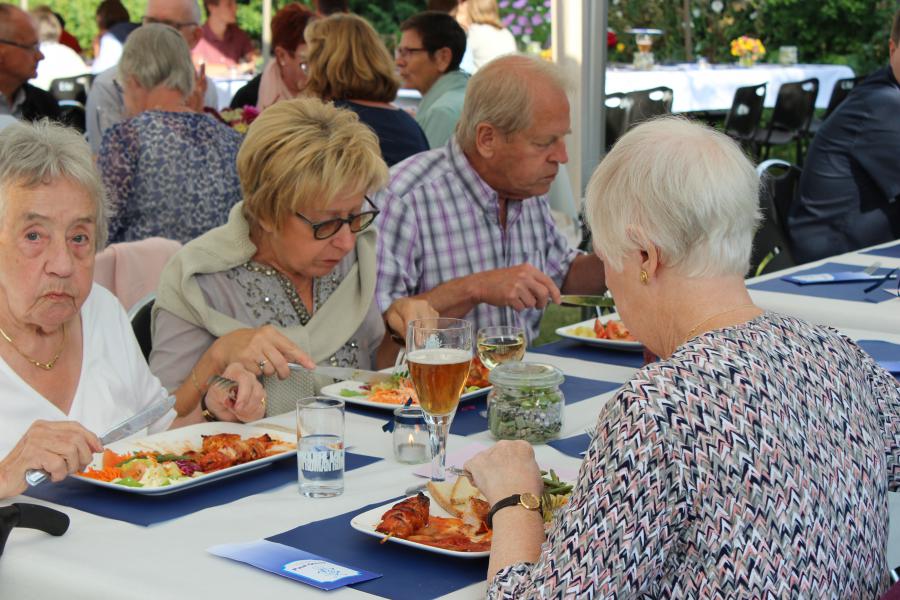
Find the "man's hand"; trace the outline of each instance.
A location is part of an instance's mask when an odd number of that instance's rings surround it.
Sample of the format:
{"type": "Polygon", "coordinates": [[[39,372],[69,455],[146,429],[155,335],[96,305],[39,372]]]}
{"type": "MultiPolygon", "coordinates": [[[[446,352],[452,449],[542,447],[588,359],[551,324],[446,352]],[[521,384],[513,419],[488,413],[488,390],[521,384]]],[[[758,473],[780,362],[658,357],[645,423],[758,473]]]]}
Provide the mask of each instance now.
{"type": "Polygon", "coordinates": [[[481,272],[474,275],[477,301],[500,307],[508,306],[517,311],[533,308],[544,309],[549,302],[560,303],[560,291],[550,277],[529,264],[522,264],[517,266],[481,272]]]}
{"type": "Polygon", "coordinates": [[[48,472],[52,481],[60,481],[70,474],[81,471],[91,462],[93,453],[102,451],[102,445],[98,437],[78,423],[71,421],[48,421],[36,420],[12,450],[0,463],[0,498],[21,494],[27,487],[24,477],[28,469],[41,469],[48,472]]]}

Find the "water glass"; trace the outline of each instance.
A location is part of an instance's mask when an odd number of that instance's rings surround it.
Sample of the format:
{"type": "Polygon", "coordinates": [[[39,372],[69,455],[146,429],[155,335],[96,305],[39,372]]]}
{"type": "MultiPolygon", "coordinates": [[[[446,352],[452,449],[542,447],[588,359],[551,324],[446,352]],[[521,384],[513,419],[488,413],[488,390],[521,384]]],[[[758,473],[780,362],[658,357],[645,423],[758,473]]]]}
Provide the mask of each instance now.
{"type": "Polygon", "coordinates": [[[297,401],[296,409],[297,427],[297,456],[299,487],[301,495],[314,498],[332,497],[342,494],[344,487],[343,477],[344,471],[344,401],[326,397],[312,396],[297,401]]]}

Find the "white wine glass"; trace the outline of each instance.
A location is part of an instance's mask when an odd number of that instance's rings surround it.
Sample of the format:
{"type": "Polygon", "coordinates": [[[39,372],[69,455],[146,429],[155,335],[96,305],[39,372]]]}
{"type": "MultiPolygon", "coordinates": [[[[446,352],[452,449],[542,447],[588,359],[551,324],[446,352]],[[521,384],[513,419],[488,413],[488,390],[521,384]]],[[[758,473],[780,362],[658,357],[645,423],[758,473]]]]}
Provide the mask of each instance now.
{"type": "Polygon", "coordinates": [[[523,328],[515,326],[492,326],[479,329],[476,336],[476,347],[478,357],[488,370],[492,370],[500,364],[510,361],[521,361],[525,354],[526,342],[526,336],[523,328]]]}
{"type": "Polygon", "coordinates": [[[461,393],[469,373],[473,349],[473,325],[466,320],[439,317],[414,320],[409,323],[406,341],[409,372],[412,381],[429,430],[432,458],[432,480],[442,482],[445,478],[446,445],[450,426],[458,405],[461,393]]]}

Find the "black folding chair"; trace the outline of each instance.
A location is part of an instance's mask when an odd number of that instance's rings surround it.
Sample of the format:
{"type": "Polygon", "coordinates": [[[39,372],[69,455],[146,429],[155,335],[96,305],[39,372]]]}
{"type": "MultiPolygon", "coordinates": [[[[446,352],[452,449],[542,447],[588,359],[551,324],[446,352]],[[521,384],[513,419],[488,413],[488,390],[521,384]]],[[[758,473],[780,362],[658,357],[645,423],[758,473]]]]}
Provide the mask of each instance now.
{"type": "Polygon", "coordinates": [[[787,227],[787,215],[798,192],[801,169],[785,161],[771,158],[757,166],[757,171],[762,182],[759,201],[762,214],[762,220],[754,238],[748,277],[791,267],[797,264],[791,249],[789,231],[787,227]]]}
{"type": "Polygon", "coordinates": [[[605,150],[608,152],[614,144],[625,132],[628,109],[630,102],[626,102],[626,95],[623,93],[608,94],[605,98],[605,150]]]}
{"type": "Polygon", "coordinates": [[[28,503],[15,503],[8,506],[0,507],[0,555],[2,555],[8,538],[13,529],[17,527],[24,528],[38,529],[54,536],[61,536],[67,531],[69,524],[69,519],[66,514],[51,508],[28,503]]]}
{"type": "Polygon", "coordinates": [[[71,77],[54,79],[50,85],[50,93],[58,102],[71,101],[84,105],[93,79],[93,74],[84,74],[71,77]]]}
{"type": "Polygon", "coordinates": [[[767,88],[767,82],[759,85],[740,87],[735,92],[732,105],[725,119],[724,128],[725,133],[737,141],[743,146],[751,144],[758,129],[762,114],[767,88]]]}
{"type": "Polygon", "coordinates": [[[63,101],[59,103],[60,111],[60,120],[67,125],[76,129],[83,134],[86,130],[86,112],[83,105],[75,101],[63,101]]]}
{"type": "Polygon", "coordinates": [[[859,77],[840,79],[836,81],[830,97],[828,106],[822,119],[814,119],[810,125],[809,134],[810,139],[816,135],[824,122],[849,95],[856,86],[865,79],[865,75],[859,77]]]}
{"type": "Polygon", "coordinates": [[[627,117],[626,130],[641,122],[660,115],[670,114],[673,101],[673,89],[666,87],[657,87],[651,89],[628,92],[625,97],[630,101],[629,111],[627,117]]]}
{"type": "Polygon", "coordinates": [[[149,361],[149,356],[152,349],[152,341],[151,318],[152,308],[155,302],[155,293],[151,293],[137,302],[129,311],[128,315],[132,325],[133,331],[141,349],[145,359],[149,361]]]}
{"type": "Polygon", "coordinates": [[[780,86],[771,118],[765,130],[757,131],[754,137],[757,159],[768,158],[771,147],[795,143],[795,163],[802,166],[804,149],[803,144],[815,111],[815,103],[818,92],[819,83],[817,77],[802,81],[786,83],[780,86]]]}

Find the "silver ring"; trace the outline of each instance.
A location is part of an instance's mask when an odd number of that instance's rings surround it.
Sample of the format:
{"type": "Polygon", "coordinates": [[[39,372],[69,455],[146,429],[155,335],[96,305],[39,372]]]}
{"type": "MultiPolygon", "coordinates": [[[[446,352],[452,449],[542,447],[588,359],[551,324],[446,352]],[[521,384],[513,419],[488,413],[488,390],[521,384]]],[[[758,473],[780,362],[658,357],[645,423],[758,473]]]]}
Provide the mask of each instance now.
{"type": "Polygon", "coordinates": [[[260,370],[260,371],[264,371],[263,370],[268,361],[266,359],[262,359],[264,360],[261,360],[257,363],[260,370]]]}

